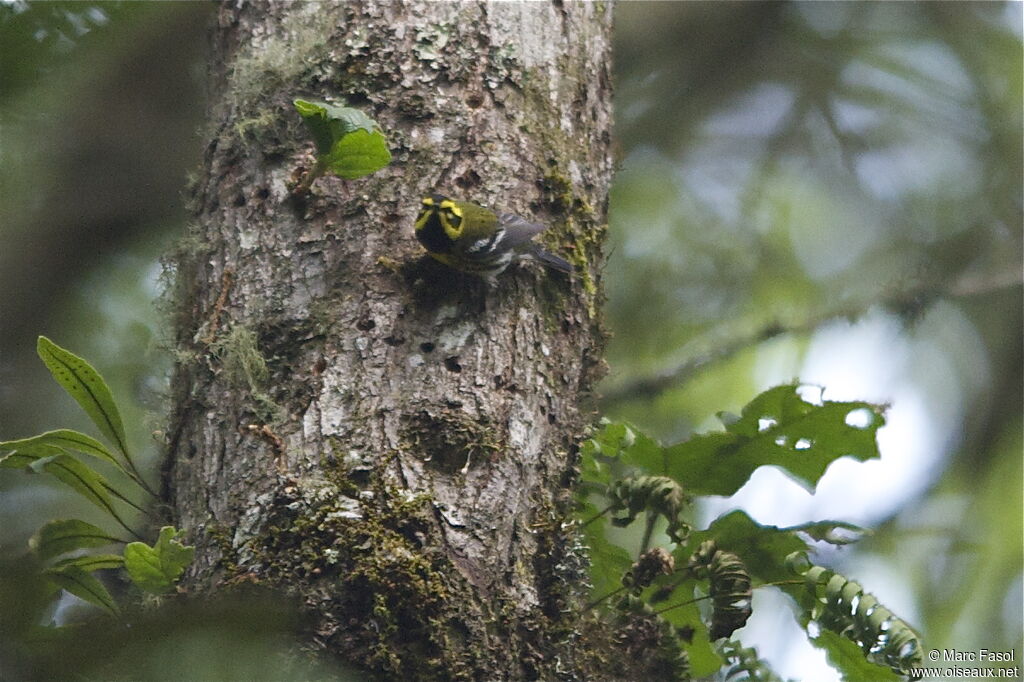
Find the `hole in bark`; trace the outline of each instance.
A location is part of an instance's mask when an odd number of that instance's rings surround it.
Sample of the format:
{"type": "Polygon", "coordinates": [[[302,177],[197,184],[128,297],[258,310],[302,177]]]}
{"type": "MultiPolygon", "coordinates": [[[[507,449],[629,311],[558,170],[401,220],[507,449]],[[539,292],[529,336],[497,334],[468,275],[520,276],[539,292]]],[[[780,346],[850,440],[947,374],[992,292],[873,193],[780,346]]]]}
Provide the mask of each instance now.
{"type": "Polygon", "coordinates": [[[458,356],[452,356],[444,359],[444,364],[445,368],[449,371],[456,373],[462,372],[462,367],[458,361],[458,356]]]}
{"type": "Polygon", "coordinates": [[[425,353],[430,353],[434,351],[436,346],[430,342],[425,342],[420,344],[420,350],[425,353]]]}
{"type": "Polygon", "coordinates": [[[483,105],[483,97],[478,93],[471,93],[466,99],[466,103],[468,107],[474,109],[478,108],[483,105]]]}
{"type": "Polygon", "coordinates": [[[313,372],[315,375],[319,375],[325,370],[327,366],[327,362],[324,357],[320,357],[315,361],[313,368],[313,372]]]}
{"type": "Polygon", "coordinates": [[[401,337],[392,336],[388,336],[383,339],[386,344],[390,346],[398,346],[404,343],[405,339],[401,337]]]}
{"type": "Polygon", "coordinates": [[[548,414],[547,417],[547,421],[552,425],[556,423],[556,416],[553,414],[548,414]]]}
{"type": "Polygon", "coordinates": [[[269,188],[260,188],[256,194],[259,199],[264,200],[268,198],[270,194],[269,188]]]}
{"type": "Polygon", "coordinates": [[[455,179],[454,182],[457,186],[464,190],[479,186],[481,179],[478,173],[473,170],[469,170],[455,179]]]}
{"type": "Polygon", "coordinates": [[[243,194],[239,193],[235,198],[232,204],[237,207],[241,207],[246,205],[246,200],[243,194]]]}
{"type": "Polygon", "coordinates": [[[375,322],[371,319],[365,319],[355,323],[358,330],[365,331],[369,331],[375,328],[375,322]]]}

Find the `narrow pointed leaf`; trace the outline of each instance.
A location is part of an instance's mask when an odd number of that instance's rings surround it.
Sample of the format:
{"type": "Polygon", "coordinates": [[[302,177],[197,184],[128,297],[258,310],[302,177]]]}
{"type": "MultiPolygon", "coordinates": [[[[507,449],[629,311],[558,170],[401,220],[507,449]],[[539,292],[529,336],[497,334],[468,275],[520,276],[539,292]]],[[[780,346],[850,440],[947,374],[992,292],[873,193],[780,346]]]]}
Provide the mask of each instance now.
{"type": "Polygon", "coordinates": [[[19,440],[0,442],[0,451],[5,450],[23,451],[40,446],[49,446],[83,453],[111,463],[124,471],[124,468],[120,461],[99,441],[85,434],[69,429],[62,429],[44,433],[33,437],[19,440]]]}
{"type": "Polygon", "coordinates": [[[95,577],[83,569],[75,566],[68,566],[64,567],[47,569],[44,573],[50,580],[61,588],[86,601],[102,608],[113,614],[118,612],[117,606],[106,587],[95,577]]]}
{"type": "Polygon", "coordinates": [[[123,556],[114,554],[96,554],[94,555],[85,555],[73,557],[59,561],[54,567],[56,569],[63,569],[69,567],[76,567],[89,572],[105,569],[117,569],[122,568],[124,564],[124,560],[123,556]]]}
{"type": "Polygon", "coordinates": [[[121,417],[107,384],[96,370],[85,360],[58,346],[44,336],[40,336],[37,345],[37,352],[57,382],[75,399],[105,437],[109,439],[123,454],[127,452],[125,431],[121,417]]]}
{"type": "Polygon", "coordinates": [[[125,568],[133,582],[142,589],[155,594],[163,594],[173,589],[174,583],[193,559],[195,547],[183,545],[177,538],[178,532],[172,527],[166,526],[161,529],[157,542],[151,547],[141,542],[129,543],[124,549],[125,568]]]}
{"type": "Polygon", "coordinates": [[[29,540],[30,546],[40,559],[45,561],[71,551],[107,545],[119,541],[104,530],[92,524],[76,519],[65,519],[48,522],[29,540]]]}
{"type": "Polygon", "coordinates": [[[17,469],[30,467],[41,458],[51,457],[63,453],[61,449],[55,446],[43,444],[35,444],[20,449],[0,457],[0,468],[8,468],[17,469]]]}
{"type": "Polygon", "coordinates": [[[102,476],[74,457],[65,454],[54,457],[42,464],[41,470],[50,474],[114,517],[118,518],[111,498],[106,488],[106,481],[102,476]]]}
{"type": "Polygon", "coordinates": [[[744,408],[741,417],[728,425],[726,431],[704,434],[665,449],[666,473],[682,483],[688,490],[700,494],[728,496],[734,494],[760,466],[773,465],[779,467],[800,485],[812,492],[830,464],[840,457],[848,456],[860,461],[879,457],[875,433],[885,422],[883,406],[862,402],[809,402],[803,399],[797,385],[783,385],[763,392],[744,408]]]}

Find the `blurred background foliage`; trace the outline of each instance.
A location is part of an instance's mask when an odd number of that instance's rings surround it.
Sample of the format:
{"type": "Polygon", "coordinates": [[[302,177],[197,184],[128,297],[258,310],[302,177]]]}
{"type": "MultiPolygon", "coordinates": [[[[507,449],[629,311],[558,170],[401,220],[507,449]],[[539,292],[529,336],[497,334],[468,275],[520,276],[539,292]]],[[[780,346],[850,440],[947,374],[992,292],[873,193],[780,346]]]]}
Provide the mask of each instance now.
{"type": "MultiPolygon", "coordinates": [[[[891,403],[880,463],[833,467],[813,497],[770,470],[731,499],[707,501],[706,517],[740,505],[762,522],[785,524],[829,517],[874,526],[873,537],[820,558],[863,584],[923,632],[926,648],[1007,649],[1020,642],[1022,589],[1022,87],[1021,4],[1012,2],[874,3],[862,2],[621,3],[616,6],[618,172],[613,190],[607,283],[610,370],[599,409],[670,443],[712,427],[718,410],[736,410],[766,387],[796,378],[825,386],[825,397],[891,403]]],[[[89,429],[34,356],[35,337],[42,333],[89,359],[105,375],[125,411],[134,443],[147,443],[154,468],[170,363],[160,305],[161,257],[184,228],[184,177],[201,162],[207,25],[216,9],[209,3],[3,2],[0,16],[0,260],[0,439],[17,438],[60,426],[89,429]]],[[[71,514],[99,521],[50,486],[0,471],[0,557],[21,556],[28,536],[46,519],[71,514]]],[[[758,590],[753,621],[739,635],[791,678],[829,680],[819,655],[803,650],[785,604],[769,590],[758,590]]],[[[0,578],[0,614],[25,597],[6,570],[0,578]]],[[[9,668],[16,625],[0,624],[0,679],[9,668]]],[[[184,648],[197,641],[180,628],[170,635],[184,648]]]]}

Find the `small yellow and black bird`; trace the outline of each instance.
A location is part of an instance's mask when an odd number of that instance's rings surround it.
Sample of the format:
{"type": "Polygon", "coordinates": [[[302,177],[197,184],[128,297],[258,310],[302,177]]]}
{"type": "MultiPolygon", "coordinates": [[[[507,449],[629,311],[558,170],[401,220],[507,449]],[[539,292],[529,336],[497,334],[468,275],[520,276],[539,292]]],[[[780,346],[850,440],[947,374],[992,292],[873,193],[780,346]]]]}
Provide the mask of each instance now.
{"type": "Polygon", "coordinates": [[[436,193],[422,198],[422,208],[415,223],[415,235],[433,258],[453,268],[491,280],[507,268],[511,262],[525,258],[532,259],[561,272],[570,273],[574,270],[570,263],[546,251],[532,239],[548,226],[529,222],[513,214],[496,212],[476,204],[460,201],[436,193]]]}

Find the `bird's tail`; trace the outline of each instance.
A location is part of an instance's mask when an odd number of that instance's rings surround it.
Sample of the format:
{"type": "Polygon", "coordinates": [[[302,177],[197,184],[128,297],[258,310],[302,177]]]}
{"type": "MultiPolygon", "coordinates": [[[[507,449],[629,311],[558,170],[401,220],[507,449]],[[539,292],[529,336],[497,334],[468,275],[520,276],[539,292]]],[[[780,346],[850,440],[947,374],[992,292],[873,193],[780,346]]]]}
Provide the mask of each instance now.
{"type": "Polygon", "coordinates": [[[573,266],[567,261],[546,251],[540,245],[532,244],[529,250],[530,255],[535,259],[546,266],[561,272],[572,274],[574,270],[573,266]]]}

